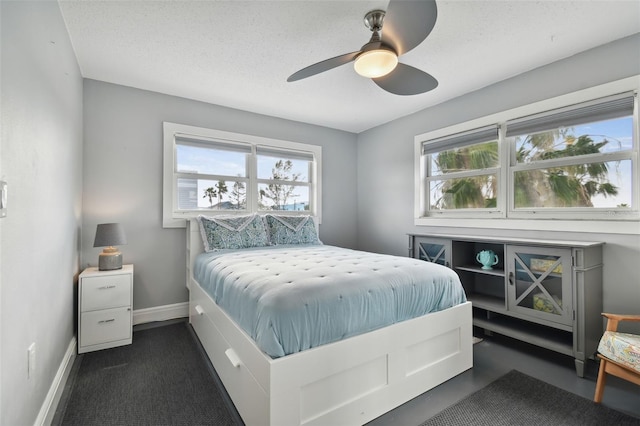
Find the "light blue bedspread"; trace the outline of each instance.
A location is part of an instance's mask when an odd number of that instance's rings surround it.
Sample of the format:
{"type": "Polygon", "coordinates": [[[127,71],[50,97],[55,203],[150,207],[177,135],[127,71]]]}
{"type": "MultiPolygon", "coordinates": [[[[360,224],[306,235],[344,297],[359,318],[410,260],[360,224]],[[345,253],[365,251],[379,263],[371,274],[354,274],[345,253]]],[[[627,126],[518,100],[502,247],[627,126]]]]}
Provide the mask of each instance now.
{"type": "Polygon", "coordinates": [[[212,252],[199,255],[194,266],[194,277],[216,302],[257,344],[269,356],[276,358],[373,330],[398,322],[448,308],[467,301],[457,274],[448,268],[428,262],[404,257],[376,254],[324,245],[292,245],[212,252]]]}

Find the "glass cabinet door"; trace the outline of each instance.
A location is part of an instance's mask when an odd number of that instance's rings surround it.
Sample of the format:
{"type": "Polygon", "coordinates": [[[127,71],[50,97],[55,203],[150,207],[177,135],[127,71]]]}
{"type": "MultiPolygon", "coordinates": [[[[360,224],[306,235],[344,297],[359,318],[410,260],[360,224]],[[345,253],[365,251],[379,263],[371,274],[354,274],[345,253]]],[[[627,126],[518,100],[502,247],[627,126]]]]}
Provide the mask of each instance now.
{"type": "Polygon", "coordinates": [[[414,251],[415,249],[414,257],[423,260],[450,267],[451,240],[445,240],[436,239],[419,237],[415,239],[415,244],[414,251]]]}
{"type": "Polygon", "coordinates": [[[562,249],[529,247],[508,246],[508,310],[560,324],[571,325],[573,317],[572,313],[571,274],[571,251],[562,249]]]}

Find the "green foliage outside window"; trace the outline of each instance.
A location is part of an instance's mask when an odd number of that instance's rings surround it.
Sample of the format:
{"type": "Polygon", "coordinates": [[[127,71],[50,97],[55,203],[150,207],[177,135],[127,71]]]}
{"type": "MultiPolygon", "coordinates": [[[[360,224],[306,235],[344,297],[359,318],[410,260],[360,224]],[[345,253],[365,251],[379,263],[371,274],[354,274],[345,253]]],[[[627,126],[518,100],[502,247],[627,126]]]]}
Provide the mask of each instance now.
{"type": "MultiPolygon", "coordinates": [[[[605,162],[594,162],[569,165],[560,167],[544,168],[515,173],[515,208],[536,207],[593,207],[592,197],[599,194],[605,197],[618,195],[618,188],[609,182],[609,165],[605,162]]],[[[602,153],[602,151],[610,141],[605,138],[598,142],[594,141],[592,137],[586,134],[576,137],[566,129],[557,130],[519,137],[522,141],[516,139],[517,153],[517,163],[532,162],[602,153]]]]}
{"type": "MultiPolygon", "coordinates": [[[[461,178],[447,179],[440,181],[437,189],[441,195],[435,202],[435,209],[487,208],[496,207],[497,193],[497,181],[492,173],[477,176],[461,178]]],[[[497,167],[499,163],[498,141],[492,141],[440,152],[436,156],[434,163],[434,174],[444,175],[472,170],[483,170],[497,167]]]]}
{"type": "MultiPolygon", "coordinates": [[[[576,207],[593,207],[592,197],[599,195],[606,197],[616,196],[619,192],[618,187],[610,182],[610,169],[616,166],[616,162],[579,162],[575,164],[544,168],[535,168],[514,173],[514,208],[549,207],[557,208],[576,207]]],[[[497,207],[498,183],[495,173],[481,173],[482,170],[498,167],[499,163],[498,141],[492,141],[439,152],[434,155],[432,175],[443,179],[435,180],[432,188],[439,196],[431,208],[438,210],[480,208],[493,208],[497,207]],[[475,170],[480,171],[478,176],[447,178],[448,174],[475,170]]],[[[536,163],[552,160],[586,156],[603,153],[610,140],[605,137],[598,141],[586,133],[577,137],[567,128],[529,135],[518,136],[515,140],[517,164],[536,163]]]]}

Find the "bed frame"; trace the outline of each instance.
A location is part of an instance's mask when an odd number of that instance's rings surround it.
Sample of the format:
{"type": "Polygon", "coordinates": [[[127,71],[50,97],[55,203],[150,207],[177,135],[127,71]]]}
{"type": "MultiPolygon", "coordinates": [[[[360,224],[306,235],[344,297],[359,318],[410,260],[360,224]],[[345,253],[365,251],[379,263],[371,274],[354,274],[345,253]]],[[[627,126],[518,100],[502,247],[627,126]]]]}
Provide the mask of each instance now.
{"type": "Polygon", "coordinates": [[[284,357],[273,359],[262,352],[253,341],[212,299],[199,285],[191,274],[194,259],[203,249],[197,221],[193,220],[187,222],[187,286],[190,290],[189,320],[242,419],[248,425],[339,425],[364,424],[472,367],[472,314],[469,302],[438,312],[284,357]]]}

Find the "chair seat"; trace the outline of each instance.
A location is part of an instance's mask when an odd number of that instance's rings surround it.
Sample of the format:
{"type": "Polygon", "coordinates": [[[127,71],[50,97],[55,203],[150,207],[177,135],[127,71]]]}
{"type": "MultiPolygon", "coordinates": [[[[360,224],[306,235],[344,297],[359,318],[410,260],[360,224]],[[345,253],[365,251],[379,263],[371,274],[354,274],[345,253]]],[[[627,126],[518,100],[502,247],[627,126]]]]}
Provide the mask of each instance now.
{"type": "Polygon", "coordinates": [[[640,335],[629,334],[611,331],[605,331],[599,343],[598,352],[605,357],[634,370],[640,373],[640,335]]]}

